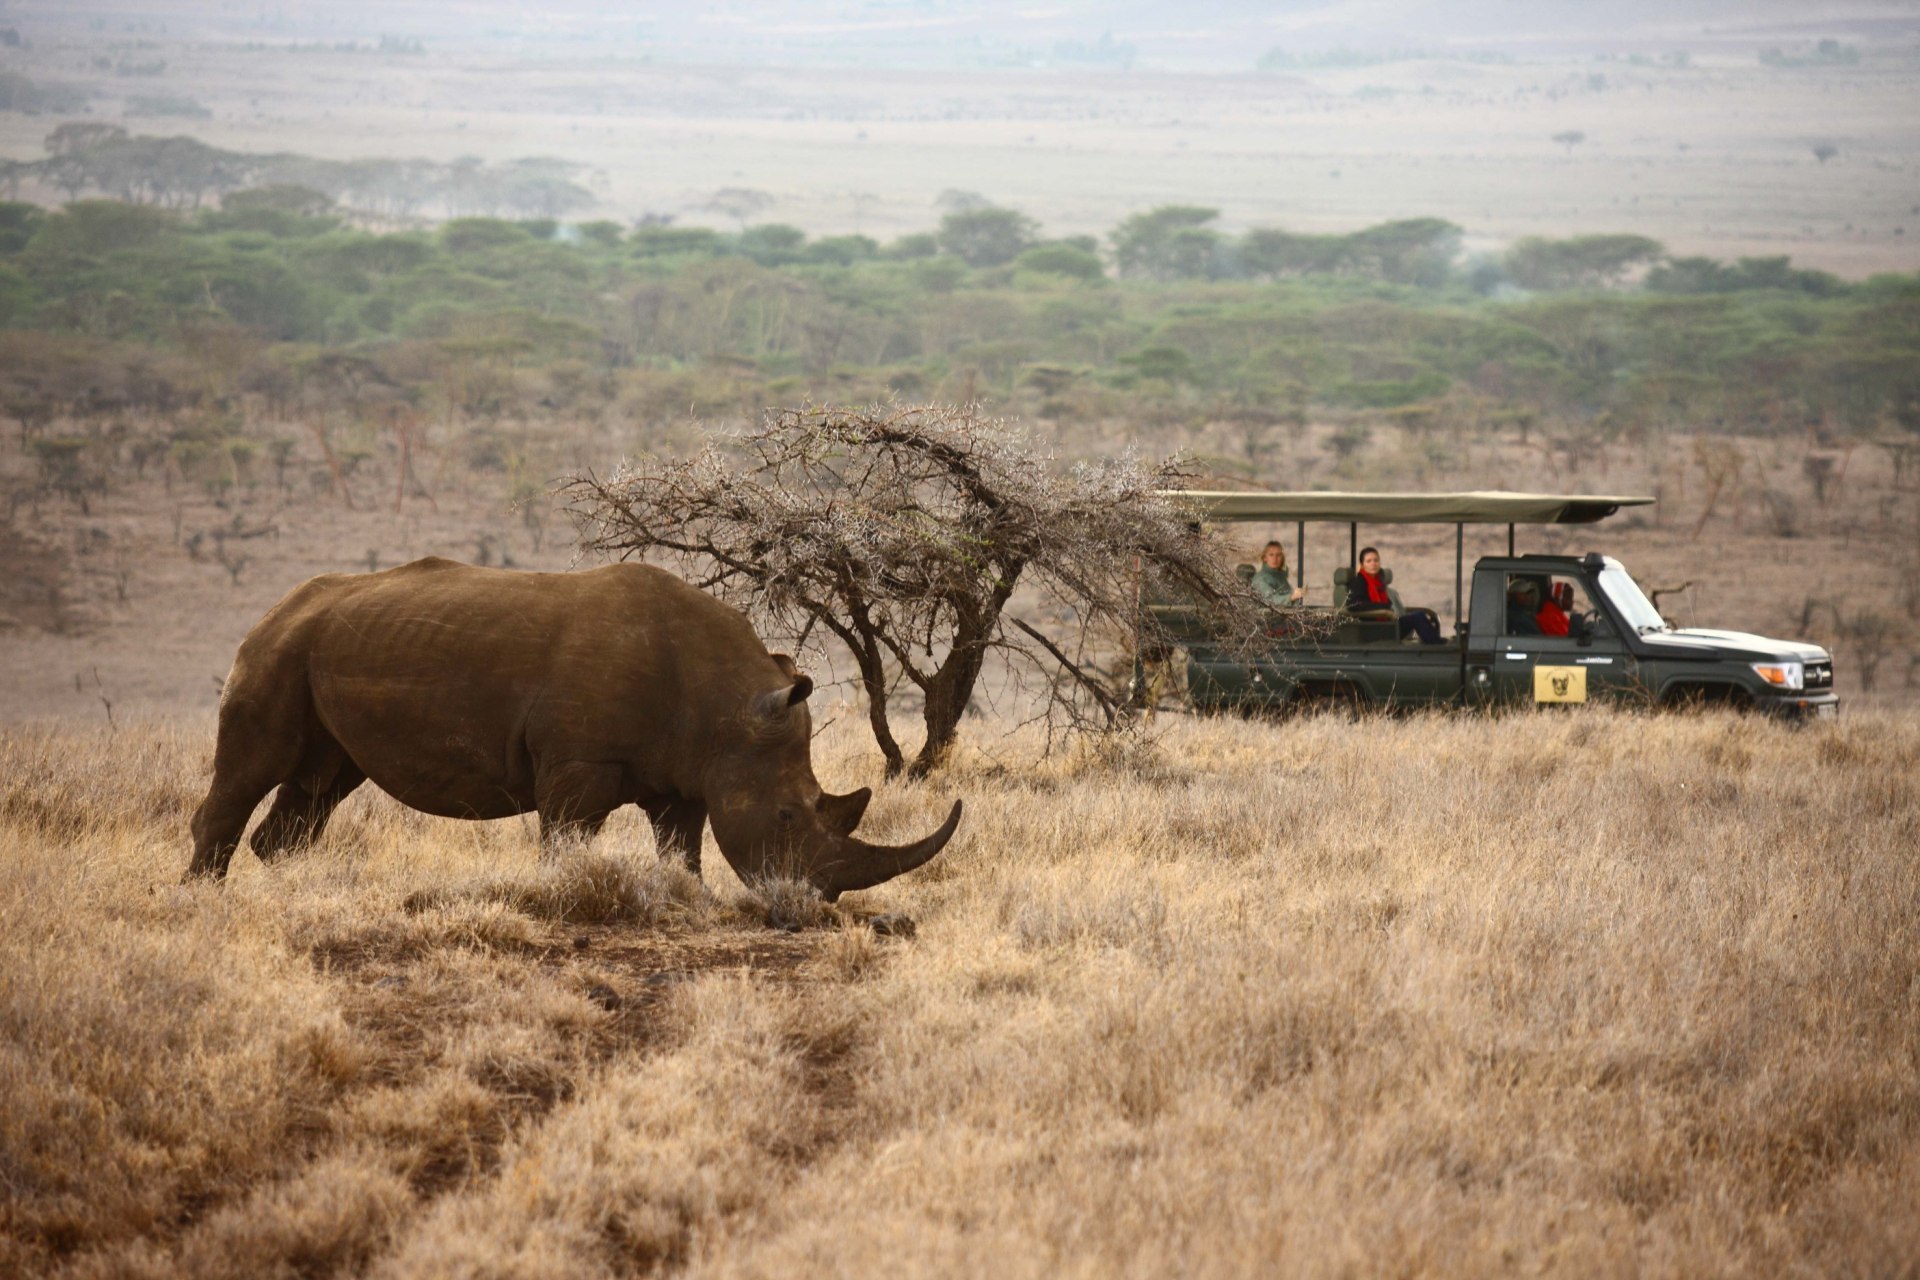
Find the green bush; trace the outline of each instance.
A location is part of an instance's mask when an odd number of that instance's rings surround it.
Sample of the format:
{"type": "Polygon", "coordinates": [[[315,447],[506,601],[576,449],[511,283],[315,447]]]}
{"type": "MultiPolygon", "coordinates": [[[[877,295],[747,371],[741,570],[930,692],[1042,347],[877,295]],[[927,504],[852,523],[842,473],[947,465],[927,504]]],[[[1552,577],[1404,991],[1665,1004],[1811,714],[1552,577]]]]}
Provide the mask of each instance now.
{"type": "Polygon", "coordinates": [[[450,252],[458,254],[471,253],[527,243],[535,238],[524,225],[493,218],[472,217],[452,220],[441,227],[439,235],[440,243],[450,252]]]}
{"type": "Polygon", "coordinates": [[[1064,277],[1087,282],[1104,281],[1106,277],[1105,267],[1096,253],[1077,245],[1061,242],[1054,242],[1033,247],[1022,252],[1015,260],[1016,269],[1023,272],[1064,277]]]}
{"type": "MultiPolygon", "coordinates": [[[[645,373],[620,402],[690,393],[693,402],[746,412],[778,395],[998,395],[1011,411],[1090,421],[1104,413],[1143,422],[1297,420],[1313,404],[1388,412],[1469,395],[1534,419],[1630,420],[1725,415],[1785,425],[1822,413],[1866,427],[1920,398],[1920,276],[1888,276],[1853,285],[1777,258],[1663,260],[1635,287],[1630,276],[1657,246],[1630,236],[1522,242],[1492,274],[1553,289],[1511,302],[1483,296],[1450,268],[1458,228],[1426,218],[1313,237],[1260,228],[1236,239],[1213,231],[1210,210],[1171,205],[1124,223],[1133,280],[1111,289],[1090,236],[1024,244],[1005,261],[990,261],[1033,230],[1015,211],[972,207],[942,223],[946,246],[927,233],[880,246],[864,235],[820,238],[774,223],[727,235],[704,228],[589,223],[572,229],[468,217],[429,233],[374,234],[335,223],[319,187],[278,184],[232,192],[219,210],[185,217],[148,205],[83,199],[56,213],[0,202],[0,326],[40,326],[51,337],[94,340],[116,355],[96,367],[177,366],[169,386],[218,388],[238,375],[195,368],[215,350],[192,335],[233,331],[273,346],[245,374],[257,392],[288,405],[302,393],[283,371],[319,353],[370,359],[394,371],[385,391],[493,412],[536,402],[596,403],[607,376],[645,373]],[[562,387],[552,361],[579,362],[562,387]]],[[[104,373],[55,393],[28,358],[16,398],[28,416],[144,400],[138,378],[104,373]]],[[[138,140],[185,163],[208,159],[190,140],[138,140]]]]}

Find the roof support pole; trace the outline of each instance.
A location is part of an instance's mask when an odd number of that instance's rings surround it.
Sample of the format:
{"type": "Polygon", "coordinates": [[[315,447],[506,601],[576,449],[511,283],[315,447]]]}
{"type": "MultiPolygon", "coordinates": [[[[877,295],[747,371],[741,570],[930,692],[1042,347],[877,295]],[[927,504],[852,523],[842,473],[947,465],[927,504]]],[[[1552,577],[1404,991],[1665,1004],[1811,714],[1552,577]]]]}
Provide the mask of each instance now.
{"type": "Polygon", "coordinates": [[[1304,590],[1307,583],[1307,579],[1304,558],[1305,536],[1305,520],[1297,521],[1297,551],[1295,563],[1294,578],[1296,585],[1304,590]]]}
{"type": "Polygon", "coordinates": [[[1515,527],[1513,523],[1509,523],[1507,527],[1507,555],[1512,558],[1515,554],[1515,527]]]}
{"type": "MultiPolygon", "coordinates": [[[[1357,524],[1350,522],[1349,526],[1350,540],[1350,549],[1348,565],[1357,570],[1358,564],[1357,524]]],[[[1341,602],[1335,601],[1336,605],[1341,602]]]]}
{"type": "Polygon", "coordinates": [[[1456,523],[1456,574],[1454,620],[1457,633],[1460,623],[1464,621],[1462,610],[1463,594],[1464,536],[1464,523],[1456,523]]]}

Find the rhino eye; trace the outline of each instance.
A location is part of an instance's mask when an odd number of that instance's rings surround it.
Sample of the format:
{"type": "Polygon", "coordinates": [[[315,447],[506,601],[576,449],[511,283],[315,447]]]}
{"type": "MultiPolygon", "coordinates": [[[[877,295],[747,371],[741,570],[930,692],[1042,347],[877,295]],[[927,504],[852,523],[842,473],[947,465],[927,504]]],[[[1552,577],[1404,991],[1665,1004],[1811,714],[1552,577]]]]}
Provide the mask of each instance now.
{"type": "Polygon", "coordinates": [[[791,824],[794,820],[794,812],[789,808],[781,807],[776,812],[777,820],[783,824],[791,824]]]}

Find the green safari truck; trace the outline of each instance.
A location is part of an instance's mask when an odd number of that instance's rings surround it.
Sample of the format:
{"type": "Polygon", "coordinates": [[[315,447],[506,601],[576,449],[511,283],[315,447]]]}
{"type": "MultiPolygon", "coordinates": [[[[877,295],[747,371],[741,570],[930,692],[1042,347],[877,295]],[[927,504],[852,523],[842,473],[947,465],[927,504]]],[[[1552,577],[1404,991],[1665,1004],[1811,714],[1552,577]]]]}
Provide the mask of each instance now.
{"type": "MultiPolygon", "coordinates": [[[[1361,706],[1573,704],[1612,699],[1655,705],[1725,704],[1794,718],[1837,714],[1830,655],[1818,646],[1735,631],[1671,627],[1618,560],[1595,551],[1579,556],[1514,553],[1515,528],[1523,524],[1590,524],[1652,498],[1504,493],[1401,494],[1183,492],[1175,495],[1206,522],[1295,523],[1298,529],[1293,581],[1304,583],[1307,524],[1347,524],[1347,556],[1329,572],[1333,603],[1268,610],[1263,635],[1234,643],[1209,632],[1189,603],[1145,597],[1143,605],[1186,652],[1188,693],[1198,710],[1276,710],[1325,700],[1361,706]],[[1390,608],[1354,611],[1343,604],[1363,525],[1453,523],[1456,553],[1453,634],[1436,645],[1401,638],[1399,594],[1390,608]],[[1467,525],[1507,525],[1507,554],[1480,557],[1467,577],[1464,552],[1467,525]]],[[[1143,666],[1136,660],[1136,688],[1145,688],[1143,666]]]]}

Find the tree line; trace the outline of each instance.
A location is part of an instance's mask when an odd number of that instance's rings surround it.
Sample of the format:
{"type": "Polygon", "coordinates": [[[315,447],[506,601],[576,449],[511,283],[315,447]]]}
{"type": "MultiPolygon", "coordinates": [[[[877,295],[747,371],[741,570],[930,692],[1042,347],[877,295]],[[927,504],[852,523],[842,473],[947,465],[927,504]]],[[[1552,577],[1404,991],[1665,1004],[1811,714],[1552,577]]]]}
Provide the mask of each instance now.
{"type": "Polygon", "coordinates": [[[1894,275],[1851,284],[1774,259],[1668,258],[1639,236],[1593,236],[1513,245],[1493,283],[1456,264],[1457,228],[1424,218],[1337,235],[1217,231],[1212,210],[1172,205],[1127,217],[1106,237],[1048,238],[1020,212],[958,200],[935,229],[888,242],[753,223],[728,232],[703,227],[464,217],[427,229],[377,233],[347,223],[326,191],[282,183],[239,190],[198,211],[114,200],[80,199],[59,210],[0,202],[0,412],[27,423],[129,407],[232,402],[249,395],[279,406],[327,395],[438,406],[458,415],[568,412],[723,417],[798,398],[990,400],[1007,412],[1059,422],[1295,422],[1315,406],[1436,419],[1462,400],[1501,405],[1502,411],[1613,424],[1704,422],[1786,431],[1823,417],[1862,431],[1920,416],[1920,278],[1894,275]]]}
{"type": "Polygon", "coordinates": [[[587,167],[553,157],[525,157],[491,165],[473,156],[441,162],[415,158],[370,158],[336,161],[290,153],[248,153],[216,147],[190,137],[130,135],[122,126],[96,121],[68,121],[46,135],[42,160],[0,162],[0,184],[15,196],[29,180],[59,191],[69,202],[90,195],[178,210],[199,209],[228,194],[256,187],[299,186],[319,193],[343,214],[351,211],[364,220],[399,222],[435,213],[445,217],[482,216],[562,217],[591,207],[596,197],[579,182],[587,167]]]}

